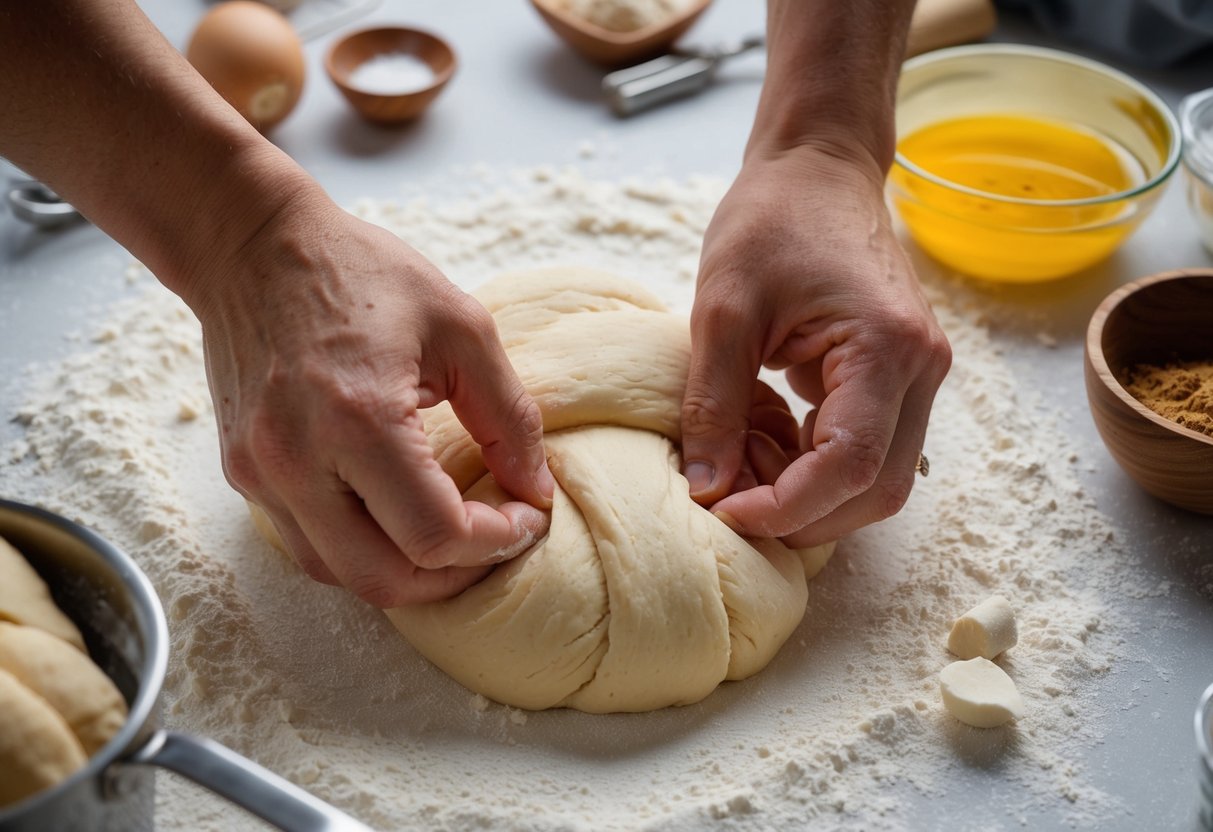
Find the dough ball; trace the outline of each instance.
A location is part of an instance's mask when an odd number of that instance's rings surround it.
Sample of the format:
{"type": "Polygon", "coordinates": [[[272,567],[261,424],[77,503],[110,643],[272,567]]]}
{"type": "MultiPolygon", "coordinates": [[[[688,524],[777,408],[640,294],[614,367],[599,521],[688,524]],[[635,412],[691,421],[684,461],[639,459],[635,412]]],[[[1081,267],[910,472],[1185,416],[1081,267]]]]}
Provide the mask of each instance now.
{"type": "Polygon", "coordinates": [[[124,724],[127,713],[125,700],[109,678],[84,654],[45,632],[34,628],[0,622],[0,667],[45,701],[64,718],[86,754],[90,756],[102,747],[124,724]]]}
{"type": "MultiPolygon", "coordinates": [[[[823,567],[834,545],[796,551],[775,540],[744,540],[690,498],[678,450],[681,403],[689,365],[690,341],[687,320],[673,315],[639,284],[599,272],[564,268],[502,276],[474,293],[493,315],[512,364],[542,412],[549,463],[557,483],[550,532],[527,551],[454,599],[386,611],[393,624],[423,655],[473,691],[503,703],[527,709],[569,707],[591,712],[642,711],[700,701],[726,679],[743,679],[764,668],[802,619],[807,603],[807,581],[823,567]]],[[[509,499],[488,474],[479,449],[445,403],[425,413],[425,425],[436,459],[468,499],[497,504],[509,499]]]]}
{"type": "Polygon", "coordinates": [[[86,755],[64,719],[44,700],[26,687],[8,672],[0,669],[0,807],[14,803],[56,784],[83,766],[86,761],[86,755]]]}
{"type": "Polygon", "coordinates": [[[81,651],[85,650],[83,639],[77,627],[56,606],[45,583],[17,549],[0,537],[0,621],[7,621],[39,628],[69,643],[81,651]]]}

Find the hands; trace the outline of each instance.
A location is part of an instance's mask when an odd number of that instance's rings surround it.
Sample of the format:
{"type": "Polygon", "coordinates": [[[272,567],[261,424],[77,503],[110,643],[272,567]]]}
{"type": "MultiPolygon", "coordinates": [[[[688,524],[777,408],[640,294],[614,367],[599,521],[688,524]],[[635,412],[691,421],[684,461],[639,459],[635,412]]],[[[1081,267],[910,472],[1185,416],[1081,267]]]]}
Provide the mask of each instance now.
{"type": "Polygon", "coordinates": [[[265,509],[299,565],[316,580],[343,585],[374,606],[387,607],[453,596],[482,578],[494,564],[520,553],[546,530],[554,483],[545,461],[540,414],[510,366],[487,311],[447,281],[435,267],[393,235],[349,216],[318,195],[286,203],[237,254],[212,265],[189,299],[202,322],[209,383],[216,407],[225,473],[232,486],[265,509]],[[448,399],[462,423],[483,448],[486,463],[501,485],[519,500],[496,508],[464,500],[432,456],[418,411],[448,399]]]}
{"type": "Polygon", "coordinates": [[[883,198],[883,169],[862,154],[838,154],[821,147],[805,146],[779,154],[752,154],[717,211],[706,234],[692,319],[692,363],[683,410],[683,453],[692,495],[746,535],[780,537],[795,548],[819,544],[896,513],[910,494],[934,396],[951,363],[950,348],[891,229],[883,198]],[[791,388],[816,408],[799,427],[777,395],[754,382],[760,366],[784,370],[791,388]]]}

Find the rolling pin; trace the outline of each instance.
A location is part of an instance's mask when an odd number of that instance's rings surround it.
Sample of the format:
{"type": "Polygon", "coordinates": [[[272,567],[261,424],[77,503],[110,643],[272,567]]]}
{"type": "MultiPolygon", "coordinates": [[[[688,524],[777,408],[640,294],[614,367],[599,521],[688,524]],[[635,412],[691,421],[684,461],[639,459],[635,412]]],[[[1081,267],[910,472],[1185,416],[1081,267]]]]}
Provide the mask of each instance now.
{"type": "MultiPolygon", "coordinates": [[[[603,80],[603,90],[614,112],[621,116],[631,115],[670,100],[699,92],[710,84],[719,65],[728,58],[762,46],[764,42],[761,37],[749,37],[735,44],[710,49],[680,50],[636,66],[610,73],[603,80]]],[[[938,48],[980,40],[994,29],[996,16],[992,0],[918,0],[911,22],[907,43],[906,58],[938,48]]]]}
{"type": "Polygon", "coordinates": [[[993,31],[996,21],[996,15],[992,0],[918,0],[912,18],[907,42],[906,57],[910,57],[939,48],[967,43],[983,39],[993,31]]]}

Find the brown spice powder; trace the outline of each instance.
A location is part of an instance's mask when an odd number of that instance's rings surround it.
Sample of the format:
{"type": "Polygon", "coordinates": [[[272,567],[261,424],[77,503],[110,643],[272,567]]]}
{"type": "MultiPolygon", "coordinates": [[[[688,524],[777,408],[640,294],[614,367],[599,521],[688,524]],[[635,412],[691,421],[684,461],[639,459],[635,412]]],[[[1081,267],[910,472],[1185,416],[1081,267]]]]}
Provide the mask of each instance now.
{"type": "Polygon", "coordinates": [[[1122,382],[1131,394],[1145,405],[1162,416],[1183,426],[1213,437],[1213,361],[1170,362],[1165,365],[1140,364],[1129,367],[1122,382]]]}

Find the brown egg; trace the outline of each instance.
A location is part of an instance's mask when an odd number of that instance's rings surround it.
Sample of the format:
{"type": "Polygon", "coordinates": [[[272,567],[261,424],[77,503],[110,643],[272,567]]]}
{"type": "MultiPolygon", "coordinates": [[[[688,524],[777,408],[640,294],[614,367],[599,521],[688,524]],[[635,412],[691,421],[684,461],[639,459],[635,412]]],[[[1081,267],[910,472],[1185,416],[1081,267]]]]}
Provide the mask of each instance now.
{"type": "Polygon", "coordinates": [[[187,47],[186,57],[219,94],[260,131],[265,132],[279,123],[293,110],[301,95],[305,72],[305,64],[300,39],[282,14],[261,3],[250,0],[232,0],[215,6],[200,22],[187,47]]]}

